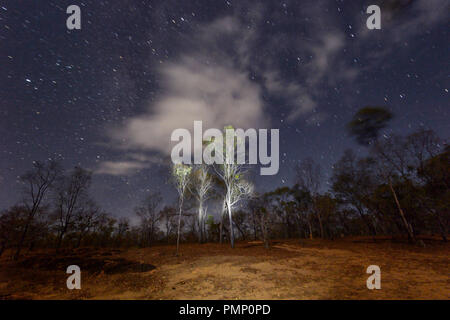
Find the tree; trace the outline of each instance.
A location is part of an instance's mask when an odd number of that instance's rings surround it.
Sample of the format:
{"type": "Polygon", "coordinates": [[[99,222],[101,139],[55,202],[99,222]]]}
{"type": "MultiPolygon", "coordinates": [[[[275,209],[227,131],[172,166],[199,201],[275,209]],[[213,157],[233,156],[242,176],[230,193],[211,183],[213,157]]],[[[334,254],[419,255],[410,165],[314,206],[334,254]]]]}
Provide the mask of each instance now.
{"type": "MultiPolygon", "coordinates": [[[[302,234],[301,230],[303,226],[307,227],[309,234],[309,238],[312,239],[313,237],[312,218],[311,209],[313,202],[311,194],[309,190],[301,187],[297,184],[292,188],[293,195],[296,205],[297,225],[300,234],[302,234]]],[[[306,238],[306,231],[305,236],[306,238]]]]}
{"type": "Polygon", "coordinates": [[[263,242],[265,248],[268,249],[270,245],[270,233],[271,224],[270,213],[267,209],[269,200],[268,201],[268,196],[269,195],[265,194],[261,196],[256,196],[251,199],[250,200],[248,205],[253,214],[255,221],[258,225],[260,230],[261,239],[263,242]]]}
{"type": "Polygon", "coordinates": [[[206,232],[205,228],[206,224],[205,223],[206,219],[207,207],[205,207],[205,202],[208,198],[209,192],[213,185],[213,180],[209,173],[208,166],[205,164],[199,164],[194,170],[192,179],[192,191],[191,191],[194,195],[198,202],[198,214],[199,240],[201,243],[205,241],[205,236],[206,232]]]}
{"type": "Polygon", "coordinates": [[[135,208],[135,212],[139,217],[141,221],[141,225],[143,237],[143,245],[150,245],[155,239],[155,234],[157,230],[157,225],[161,218],[160,211],[156,210],[162,201],[162,197],[160,192],[154,192],[146,196],[141,206],[135,208]]]}
{"type": "Polygon", "coordinates": [[[333,191],[336,196],[343,204],[353,206],[356,210],[370,233],[375,235],[376,233],[373,223],[370,218],[367,205],[367,199],[372,192],[372,189],[375,185],[373,179],[366,162],[362,162],[358,161],[354,153],[349,149],[344,152],[342,157],[333,167],[333,173],[331,178],[332,188],[333,191]]]}
{"type": "Polygon", "coordinates": [[[248,235],[248,226],[246,222],[247,222],[247,212],[241,209],[242,210],[237,210],[234,214],[234,224],[239,232],[242,240],[246,240],[248,235]]]}
{"type": "Polygon", "coordinates": [[[174,179],[174,183],[179,195],[179,211],[178,220],[177,241],[176,254],[178,257],[179,250],[179,246],[181,227],[181,221],[182,211],[185,193],[188,184],[191,178],[191,174],[192,168],[189,166],[180,163],[178,164],[174,164],[172,170],[172,175],[174,179]]]}
{"type": "Polygon", "coordinates": [[[128,240],[130,240],[128,236],[130,231],[130,222],[128,218],[124,217],[121,217],[117,222],[117,229],[115,237],[115,246],[127,245],[131,242],[128,240]]]}
{"type": "Polygon", "coordinates": [[[27,213],[25,208],[21,206],[16,205],[7,210],[0,213],[0,257],[5,249],[12,246],[16,244],[20,236],[21,230],[27,217],[27,213]]]}
{"type": "Polygon", "coordinates": [[[355,136],[358,143],[362,145],[370,145],[377,141],[379,134],[380,130],[386,127],[389,120],[393,117],[392,113],[383,107],[372,107],[368,106],[360,109],[354,116],[347,126],[349,130],[351,135],[355,136]]]}
{"type": "Polygon", "coordinates": [[[445,151],[428,159],[418,168],[418,175],[424,179],[425,183],[423,187],[424,195],[423,203],[426,210],[432,214],[436,218],[443,241],[447,243],[447,228],[449,224],[448,220],[450,209],[450,205],[448,200],[450,197],[450,148],[447,144],[445,151]]]}
{"type": "Polygon", "coordinates": [[[234,232],[232,215],[233,209],[239,202],[249,196],[253,191],[253,185],[244,179],[244,177],[246,172],[243,164],[238,163],[239,156],[238,152],[242,152],[246,149],[241,147],[245,145],[245,142],[239,137],[234,134],[234,130],[232,126],[226,126],[224,129],[226,136],[232,136],[232,142],[227,139],[224,141],[212,141],[211,143],[216,144],[214,149],[222,160],[223,164],[216,164],[214,167],[217,174],[223,182],[225,186],[224,205],[228,213],[229,218],[231,247],[234,248],[234,232]]]}
{"type": "Polygon", "coordinates": [[[75,246],[78,248],[81,244],[83,239],[89,232],[97,227],[101,222],[104,218],[105,214],[101,212],[101,209],[97,206],[93,200],[89,199],[81,204],[76,212],[74,220],[74,227],[77,234],[77,241],[75,246]]]}
{"type": "Polygon", "coordinates": [[[42,163],[37,161],[33,162],[33,169],[32,169],[19,178],[23,185],[23,205],[25,208],[27,217],[24,222],[23,230],[18,243],[16,252],[14,256],[14,260],[18,259],[29,229],[35,217],[40,211],[51,187],[61,172],[59,164],[52,160],[46,163],[42,163]]]}
{"type": "MultiPolygon", "coordinates": [[[[393,117],[392,113],[385,108],[381,107],[366,107],[359,110],[348,125],[348,128],[350,132],[356,139],[359,144],[367,146],[376,144],[376,148],[380,149],[378,142],[378,138],[380,130],[387,126],[388,121],[393,117]]],[[[408,234],[409,239],[415,243],[415,237],[411,226],[407,220],[403,211],[392,183],[391,175],[388,174],[384,176],[387,178],[390,189],[392,193],[400,215],[408,234]]],[[[393,164],[393,158],[388,157],[384,159],[393,164]]]]}
{"type": "Polygon", "coordinates": [[[276,224],[280,226],[280,230],[285,238],[291,237],[294,225],[293,220],[295,211],[294,206],[294,202],[295,200],[293,191],[288,187],[281,187],[270,192],[264,193],[264,200],[265,206],[274,216],[274,218],[277,218],[276,224]]]}
{"type": "Polygon", "coordinates": [[[176,209],[173,207],[171,207],[166,206],[161,210],[160,214],[162,219],[166,234],[166,239],[168,244],[169,243],[171,234],[172,234],[173,230],[175,230],[177,226],[176,219],[176,209]]]}
{"type": "Polygon", "coordinates": [[[416,242],[413,228],[408,220],[400,202],[398,195],[394,187],[395,180],[402,179],[405,183],[409,177],[409,169],[405,142],[403,138],[398,136],[392,136],[383,142],[377,142],[374,147],[374,151],[379,159],[379,175],[388,185],[396,205],[403,224],[409,239],[412,242],[416,242]]]}
{"type": "MultiPolygon", "coordinates": [[[[323,238],[324,236],[323,221],[320,212],[316,207],[316,202],[315,200],[318,194],[322,177],[320,165],[315,163],[311,158],[306,158],[299,163],[296,167],[296,173],[297,183],[300,188],[306,190],[311,194],[312,204],[311,209],[316,216],[318,220],[320,229],[320,237],[323,238]]],[[[310,235],[312,239],[312,231],[310,225],[310,235]]]]}
{"type": "Polygon", "coordinates": [[[56,249],[58,250],[60,247],[64,236],[73,224],[73,218],[75,213],[79,208],[81,202],[87,200],[87,191],[91,182],[91,173],[79,167],[75,167],[71,173],[67,176],[61,176],[56,183],[56,191],[55,202],[57,221],[57,230],[58,234],[57,238],[56,249]]]}
{"type": "Polygon", "coordinates": [[[315,210],[317,210],[317,214],[321,217],[320,224],[321,232],[321,236],[323,239],[326,235],[329,238],[333,238],[334,235],[332,231],[329,227],[331,225],[337,225],[336,221],[333,220],[336,215],[337,209],[337,201],[329,194],[327,193],[322,195],[317,195],[315,202],[315,210]],[[325,230],[327,231],[325,235],[325,230]]]}

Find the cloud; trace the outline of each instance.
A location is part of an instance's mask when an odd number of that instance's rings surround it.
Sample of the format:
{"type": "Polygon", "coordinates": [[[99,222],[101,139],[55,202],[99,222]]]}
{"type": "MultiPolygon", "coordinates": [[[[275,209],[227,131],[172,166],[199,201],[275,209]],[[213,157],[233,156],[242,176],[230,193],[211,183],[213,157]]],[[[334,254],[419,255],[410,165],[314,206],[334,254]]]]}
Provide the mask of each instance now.
{"type": "Polygon", "coordinates": [[[318,31],[314,40],[309,40],[305,42],[299,43],[293,45],[299,55],[298,60],[301,65],[297,75],[294,80],[283,77],[275,66],[273,65],[262,70],[265,86],[270,93],[284,98],[291,107],[287,120],[293,122],[303,116],[305,116],[314,111],[319,107],[318,102],[320,98],[329,87],[343,82],[350,83],[356,79],[359,73],[357,69],[348,65],[340,58],[345,45],[345,38],[341,31],[318,31]]]}
{"type": "Polygon", "coordinates": [[[389,1],[382,4],[381,8],[384,19],[387,23],[386,27],[391,31],[389,35],[394,42],[405,41],[414,36],[439,23],[448,21],[448,13],[450,9],[450,3],[446,0],[420,0],[403,2],[398,0],[396,1],[389,1]]]}
{"type": "Polygon", "coordinates": [[[150,156],[140,153],[132,153],[127,155],[126,160],[120,161],[104,161],[99,163],[97,167],[93,170],[95,174],[102,175],[129,176],[138,173],[142,169],[148,168],[155,164],[159,165],[164,163],[164,159],[162,157],[155,155],[150,156]]]}
{"type": "MultiPolygon", "coordinates": [[[[311,77],[308,78],[308,82],[312,85],[317,84],[324,76],[333,75],[333,72],[329,72],[332,68],[331,64],[340,51],[345,45],[344,37],[341,33],[335,32],[329,32],[319,35],[319,40],[306,48],[313,54],[313,59],[310,65],[308,66],[311,71],[311,77]]],[[[339,74],[334,74],[335,76],[339,76],[339,74]]]]}
{"type": "Polygon", "coordinates": [[[305,121],[307,124],[307,125],[311,126],[316,125],[314,126],[319,126],[329,117],[327,114],[318,112],[319,113],[315,113],[306,119],[305,121]]]}
{"type": "Polygon", "coordinates": [[[369,30],[365,24],[361,24],[357,33],[361,40],[361,44],[366,46],[371,44],[374,46],[378,43],[382,43],[382,47],[377,47],[366,56],[371,62],[367,67],[372,68],[376,67],[381,63],[391,62],[384,58],[389,56],[395,48],[406,43],[424,33],[429,32],[439,24],[447,22],[450,8],[450,2],[446,0],[409,0],[405,1],[399,0],[390,0],[381,2],[377,1],[373,4],[379,4],[381,11],[381,30],[377,31],[369,30]]]}
{"type": "Polygon", "coordinates": [[[296,120],[300,116],[306,114],[314,110],[317,105],[310,93],[308,91],[307,87],[294,82],[283,80],[280,76],[278,72],[273,70],[269,70],[264,73],[265,79],[265,86],[270,93],[277,95],[282,96],[286,99],[292,103],[293,107],[290,112],[288,116],[288,121],[292,121],[296,120]]]}
{"type": "Polygon", "coordinates": [[[133,161],[120,161],[116,162],[112,161],[105,161],[100,163],[99,167],[95,170],[94,169],[95,174],[116,175],[114,176],[125,175],[129,175],[137,172],[138,170],[149,167],[149,165],[145,163],[141,162],[133,161]]]}
{"type": "Polygon", "coordinates": [[[146,112],[127,119],[122,125],[112,128],[107,132],[114,146],[127,150],[144,151],[155,151],[167,156],[174,145],[170,140],[171,133],[178,128],[184,128],[192,131],[194,120],[202,120],[204,130],[208,128],[222,128],[226,125],[232,125],[239,128],[258,128],[270,126],[270,114],[266,113],[263,93],[282,97],[291,109],[287,117],[287,121],[293,121],[315,110],[318,106],[317,99],[322,92],[321,85],[323,81],[330,82],[337,81],[343,77],[352,78],[350,68],[340,68],[346,72],[329,72],[343,66],[334,62],[344,45],[344,36],[336,31],[323,31],[318,34],[318,40],[300,44],[290,41],[284,42],[294,46],[306,62],[306,57],[311,56],[310,60],[300,71],[300,77],[287,78],[280,73],[279,50],[283,50],[276,42],[265,43],[264,20],[263,8],[259,7],[245,18],[238,14],[228,15],[199,26],[189,37],[185,37],[179,49],[182,53],[159,66],[156,70],[160,77],[160,92],[157,99],[149,103],[146,112]],[[261,60],[260,49],[269,50],[272,54],[261,60]],[[252,75],[256,73],[259,75],[257,81],[252,75]]]}
{"type": "Polygon", "coordinates": [[[244,128],[264,126],[263,106],[259,87],[248,79],[248,75],[242,71],[217,65],[211,65],[201,62],[199,58],[186,56],[181,58],[179,62],[168,64],[161,68],[160,72],[163,78],[163,91],[165,92],[155,104],[149,106],[147,113],[130,118],[123,127],[117,128],[110,132],[114,139],[124,144],[131,149],[154,150],[167,154],[171,148],[170,137],[173,130],[179,128],[193,129],[194,120],[202,120],[205,128],[223,128],[226,124],[244,128]]]}
{"type": "MultiPolygon", "coordinates": [[[[288,109],[286,120],[293,122],[303,118],[308,125],[324,122],[328,117],[321,104],[328,93],[354,89],[360,73],[378,67],[386,53],[392,52],[391,43],[408,38],[444,20],[447,5],[441,0],[417,0],[399,11],[381,8],[385,22],[382,32],[368,32],[365,23],[366,14],[355,3],[355,20],[342,25],[342,15],[329,9],[330,1],[318,1],[300,6],[287,4],[288,10],[295,10],[295,21],[285,16],[282,10],[271,10],[271,6],[259,5],[250,9],[239,5],[235,12],[199,24],[180,36],[174,47],[171,58],[153,69],[158,75],[160,88],[155,99],[149,102],[145,111],[108,130],[111,146],[135,152],[154,152],[167,157],[173,145],[170,140],[172,130],[179,128],[192,129],[194,120],[202,120],[204,130],[208,128],[221,128],[226,125],[244,128],[258,128],[270,126],[271,111],[278,106],[268,105],[271,97],[279,98],[288,109]],[[386,38],[386,49],[380,48],[377,40],[386,38]],[[405,19],[398,14],[407,9],[412,14],[405,19]],[[298,28],[298,32],[287,32],[285,27],[298,28]],[[285,68],[287,60],[290,68],[285,68]]],[[[127,159],[116,164],[107,163],[99,170],[105,172],[129,172],[134,168],[142,166],[142,161],[127,159]]],[[[349,95],[342,95],[342,99],[351,99],[349,95]]]]}
{"type": "Polygon", "coordinates": [[[187,43],[185,52],[171,62],[164,63],[157,70],[160,76],[161,93],[156,101],[149,103],[146,112],[130,118],[122,125],[108,130],[108,136],[113,139],[113,144],[125,149],[138,150],[150,150],[159,152],[166,155],[170,153],[173,145],[170,140],[172,131],[178,128],[184,128],[192,131],[194,120],[202,120],[204,131],[208,128],[222,128],[228,124],[238,128],[260,128],[268,125],[268,119],[263,110],[264,106],[262,98],[260,85],[250,79],[249,72],[245,67],[246,46],[241,42],[250,37],[250,32],[242,32],[241,25],[234,17],[223,17],[199,28],[198,32],[187,43]],[[239,40],[226,42],[235,44],[229,48],[221,48],[224,38],[235,36],[241,34],[239,40]],[[232,50],[235,54],[229,55],[225,51],[232,50]]]}

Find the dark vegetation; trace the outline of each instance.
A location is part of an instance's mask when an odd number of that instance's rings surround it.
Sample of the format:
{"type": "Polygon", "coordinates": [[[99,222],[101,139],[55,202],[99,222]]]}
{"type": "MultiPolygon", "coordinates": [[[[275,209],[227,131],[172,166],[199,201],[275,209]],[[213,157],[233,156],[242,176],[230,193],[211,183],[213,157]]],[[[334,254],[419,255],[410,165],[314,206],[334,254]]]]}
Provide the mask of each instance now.
{"type": "Polygon", "coordinates": [[[296,168],[297,183],[290,187],[282,187],[263,194],[254,194],[231,213],[225,210],[224,187],[217,178],[206,179],[212,186],[208,196],[195,194],[195,184],[202,179],[192,179],[186,190],[186,201],[182,202],[183,210],[170,206],[161,207],[162,195],[158,192],[150,193],[135,210],[140,222],[132,226],[128,218],[116,218],[102,210],[89,195],[91,173],[79,167],[65,172],[57,162],[34,162],[31,169],[19,178],[22,184],[22,200],[11,208],[2,211],[0,215],[0,255],[7,249],[12,249],[14,258],[18,259],[24,250],[31,251],[35,248],[53,248],[57,251],[64,249],[86,246],[97,247],[147,247],[157,243],[174,243],[177,239],[177,230],[180,225],[181,241],[190,242],[222,242],[233,237],[244,240],[262,240],[266,247],[270,246],[271,239],[290,238],[319,238],[334,239],[345,236],[384,235],[407,238],[411,243],[423,245],[418,236],[438,234],[446,243],[449,223],[450,193],[450,147],[430,130],[421,130],[407,136],[389,136],[379,137],[379,131],[392,116],[385,109],[373,107],[360,110],[349,124],[350,133],[369,150],[366,157],[359,157],[351,150],[345,150],[342,157],[333,167],[327,191],[321,183],[324,179],[320,166],[311,159],[301,160],[296,168]],[[207,203],[224,203],[218,219],[206,214],[207,203]],[[229,213],[230,223],[224,223],[229,213]]]}

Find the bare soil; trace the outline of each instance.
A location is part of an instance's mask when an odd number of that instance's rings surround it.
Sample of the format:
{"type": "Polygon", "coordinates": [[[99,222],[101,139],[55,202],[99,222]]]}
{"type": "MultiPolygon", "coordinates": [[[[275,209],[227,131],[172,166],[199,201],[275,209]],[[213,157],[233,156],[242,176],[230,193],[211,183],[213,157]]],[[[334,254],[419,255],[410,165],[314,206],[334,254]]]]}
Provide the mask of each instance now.
{"type": "Polygon", "coordinates": [[[271,249],[264,249],[260,241],[239,242],[234,250],[227,244],[181,244],[181,254],[176,258],[174,245],[162,245],[141,249],[104,249],[84,248],[57,253],[51,250],[28,253],[18,262],[11,261],[11,253],[4,254],[0,259],[0,299],[296,299],[450,299],[450,245],[431,239],[425,240],[426,247],[415,246],[385,238],[378,238],[376,242],[368,238],[347,238],[333,241],[319,240],[301,240],[273,241],[271,249]],[[66,286],[66,267],[73,264],[81,267],[81,290],[68,290],[66,286]],[[368,290],[366,285],[368,265],[378,265],[381,269],[381,290],[368,290]]]}

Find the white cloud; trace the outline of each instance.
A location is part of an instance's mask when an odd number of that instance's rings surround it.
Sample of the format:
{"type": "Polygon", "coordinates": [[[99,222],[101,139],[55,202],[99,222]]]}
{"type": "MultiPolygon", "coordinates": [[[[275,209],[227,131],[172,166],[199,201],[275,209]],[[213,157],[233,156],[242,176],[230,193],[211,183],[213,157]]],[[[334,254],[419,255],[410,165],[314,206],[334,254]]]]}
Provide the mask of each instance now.
{"type": "MultiPolygon", "coordinates": [[[[362,47],[372,42],[372,33],[365,33],[365,23],[355,26],[356,39],[349,40],[349,35],[342,27],[338,16],[322,9],[329,7],[327,2],[318,0],[317,4],[303,5],[300,18],[308,22],[307,32],[293,34],[282,32],[265,33],[271,12],[261,6],[246,16],[240,12],[216,19],[209,23],[201,25],[186,36],[177,44],[180,55],[158,66],[156,70],[160,76],[160,95],[149,103],[146,111],[130,118],[122,125],[109,130],[108,134],[114,146],[135,152],[155,151],[163,155],[168,155],[172,147],[170,137],[173,130],[179,128],[192,129],[194,120],[203,120],[203,128],[221,128],[226,125],[244,128],[270,127],[264,103],[263,92],[283,98],[290,109],[287,116],[288,121],[295,121],[302,117],[306,120],[306,125],[326,121],[327,115],[318,103],[331,90],[354,83],[360,72],[373,67],[370,62],[362,66],[350,62],[348,58],[352,54],[357,57],[362,47]],[[286,75],[282,67],[287,52],[298,54],[298,65],[295,73],[286,75]]],[[[389,34],[383,34],[390,39],[403,39],[421,31],[421,26],[429,27],[443,20],[445,4],[442,0],[419,0],[412,5],[413,17],[400,25],[395,16],[389,17],[396,26],[389,34]]],[[[115,164],[104,163],[99,172],[128,172],[148,162],[131,158],[115,164]]]]}
{"type": "Polygon", "coordinates": [[[112,161],[105,161],[100,163],[99,167],[95,170],[94,169],[95,174],[118,175],[129,175],[135,173],[140,169],[146,168],[150,165],[142,162],[130,161],[120,161],[116,162],[112,161]]]}
{"type": "Polygon", "coordinates": [[[169,154],[173,145],[170,139],[173,129],[184,128],[192,131],[194,120],[202,120],[204,130],[211,128],[222,128],[228,124],[238,128],[256,128],[268,126],[268,122],[263,110],[263,104],[260,85],[250,79],[248,70],[244,67],[247,53],[245,42],[251,36],[251,32],[242,32],[242,27],[234,17],[224,17],[216,20],[209,24],[200,27],[198,31],[187,43],[184,53],[172,62],[163,63],[157,70],[161,77],[161,94],[155,102],[149,103],[147,111],[142,114],[132,117],[126,121],[124,125],[109,130],[108,134],[112,139],[115,146],[131,150],[150,150],[160,152],[165,155],[169,154]],[[232,48],[237,55],[237,62],[230,56],[220,50],[224,37],[241,35],[233,42],[236,46],[232,48]]]}
{"type": "Polygon", "coordinates": [[[150,168],[149,167],[155,164],[164,164],[165,161],[163,157],[156,155],[148,155],[141,153],[127,153],[126,159],[121,161],[106,161],[100,162],[96,168],[92,171],[96,174],[115,175],[132,175],[138,173],[140,169],[150,168]]]}
{"type": "Polygon", "coordinates": [[[206,64],[193,57],[183,57],[179,62],[166,65],[159,70],[163,78],[163,91],[165,92],[155,104],[149,106],[147,113],[130,118],[123,127],[113,129],[110,134],[125,147],[130,149],[155,150],[167,154],[171,149],[170,137],[173,130],[179,128],[193,129],[194,120],[202,120],[205,128],[223,128],[226,124],[244,128],[264,126],[263,106],[258,85],[250,81],[247,74],[242,71],[217,65],[206,64]]]}

